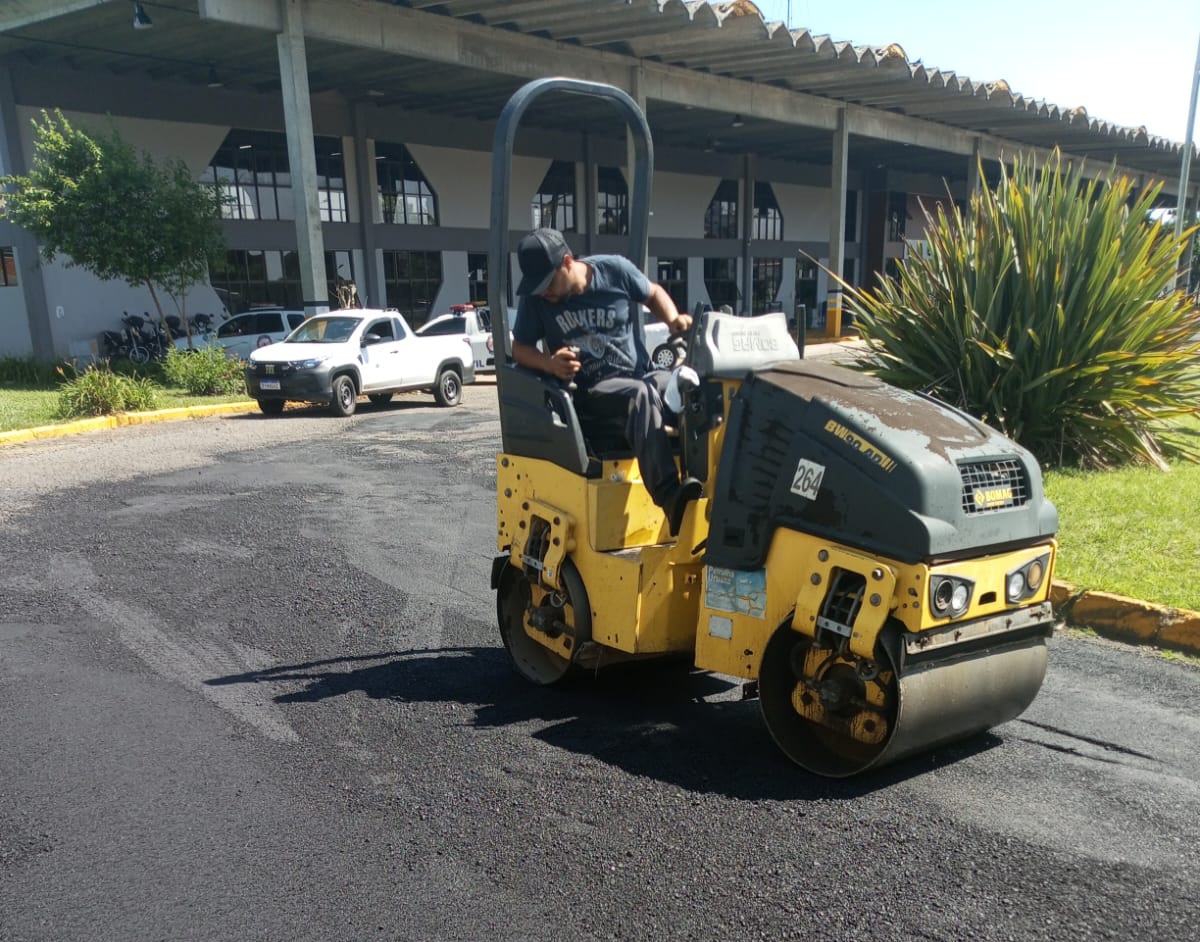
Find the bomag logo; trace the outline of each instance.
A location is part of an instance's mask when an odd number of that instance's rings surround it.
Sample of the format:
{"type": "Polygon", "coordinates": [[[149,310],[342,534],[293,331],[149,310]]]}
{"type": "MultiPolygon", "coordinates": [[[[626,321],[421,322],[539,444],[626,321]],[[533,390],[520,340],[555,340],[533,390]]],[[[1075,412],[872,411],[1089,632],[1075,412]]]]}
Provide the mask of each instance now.
{"type": "Polygon", "coordinates": [[[1011,487],[997,487],[986,489],[976,489],[973,494],[973,500],[977,509],[983,510],[1006,506],[1013,501],[1013,491],[1011,487]]]}

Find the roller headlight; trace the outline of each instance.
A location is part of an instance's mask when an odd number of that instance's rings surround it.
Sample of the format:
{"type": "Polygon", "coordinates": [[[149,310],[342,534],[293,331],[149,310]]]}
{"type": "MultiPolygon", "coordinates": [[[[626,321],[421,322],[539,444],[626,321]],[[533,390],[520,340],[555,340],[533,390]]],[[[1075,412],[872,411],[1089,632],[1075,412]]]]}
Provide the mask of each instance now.
{"type": "Polygon", "coordinates": [[[1009,575],[1007,579],[1007,597],[1009,601],[1016,601],[1022,598],[1026,590],[1026,582],[1023,572],[1019,571],[1009,575]]]}
{"type": "Polygon", "coordinates": [[[1050,558],[1049,554],[1045,554],[1026,563],[1017,569],[1008,573],[1006,577],[1006,598],[1008,603],[1018,603],[1037,594],[1044,582],[1049,566],[1050,558]]]}
{"type": "Polygon", "coordinates": [[[959,618],[969,607],[974,586],[973,580],[952,576],[932,576],[930,582],[930,596],[932,610],[937,617],[959,618]]]}

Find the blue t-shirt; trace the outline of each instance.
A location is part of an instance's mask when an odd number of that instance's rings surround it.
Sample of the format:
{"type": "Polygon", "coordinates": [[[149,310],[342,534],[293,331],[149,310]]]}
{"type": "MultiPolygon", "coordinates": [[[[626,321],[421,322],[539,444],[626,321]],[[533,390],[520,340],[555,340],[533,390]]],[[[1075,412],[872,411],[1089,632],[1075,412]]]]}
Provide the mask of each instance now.
{"type": "Polygon", "coordinates": [[[591,268],[590,283],[583,293],[552,304],[534,295],[521,297],[513,330],[514,339],[531,346],[543,340],[543,349],[550,354],[565,346],[578,346],[581,368],[574,381],[583,390],[599,380],[616,376],[642,376],[648,368],[649,358],[644,345],[639,318],[640,305],[648,299],[650,289],[647,277],[624,256],[598,255],[583,259],[591,268]]]}

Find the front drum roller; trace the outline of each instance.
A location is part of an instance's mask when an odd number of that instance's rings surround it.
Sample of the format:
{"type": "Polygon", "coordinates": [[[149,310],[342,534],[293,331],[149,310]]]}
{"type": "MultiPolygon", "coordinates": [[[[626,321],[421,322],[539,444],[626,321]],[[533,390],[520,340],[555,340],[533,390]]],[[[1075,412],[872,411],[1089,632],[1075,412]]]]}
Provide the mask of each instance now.
{"type": "Polygon", "coordinates": [[[518,673],[535,684],[549,686],[568,680],[580,670],[574,662],[581,645],[591,639],[591,616],[590,605],[582,579],[573,563],[568,559],[559,567],[563,591],[551,590],[529,580],[523,571],[510,564],[502,571],[497,591],[497,614],[502,640],[518,673]]]}
{"type": "MultiPolygon", "coordinates": [[[[891,645],[881,641],[878,658],[873,664],[816,643],[787,624],[776,631],[764,649],[759,678],[760,708],[773,740],[791,760],[809,771],[828,777],[844,777],[980,732],[1015,718],[1031,704],[1043,681],[1047,659],[1046,638],[1041,634],[962,653],[950,652],[939,659],[908,663],[898,672],[891,645]]],[[[898,638],[898,629],[891,627],[891,639],[898,638]]]]}

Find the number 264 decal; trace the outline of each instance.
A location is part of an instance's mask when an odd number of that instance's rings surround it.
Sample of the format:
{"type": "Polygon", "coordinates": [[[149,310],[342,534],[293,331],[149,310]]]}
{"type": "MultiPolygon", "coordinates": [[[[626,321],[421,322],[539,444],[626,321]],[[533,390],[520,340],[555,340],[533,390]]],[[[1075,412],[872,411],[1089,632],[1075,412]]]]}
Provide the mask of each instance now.
{"type": "Polygon", "coordinates": [[[800,459],[790,488],[791,492],[810,500],[815,500],[820,488],[825,470],[825,466],[805,459],[800,459]]]}

